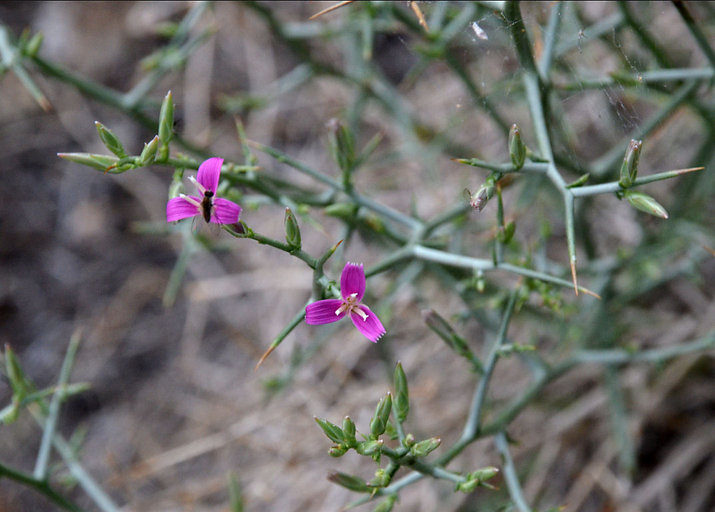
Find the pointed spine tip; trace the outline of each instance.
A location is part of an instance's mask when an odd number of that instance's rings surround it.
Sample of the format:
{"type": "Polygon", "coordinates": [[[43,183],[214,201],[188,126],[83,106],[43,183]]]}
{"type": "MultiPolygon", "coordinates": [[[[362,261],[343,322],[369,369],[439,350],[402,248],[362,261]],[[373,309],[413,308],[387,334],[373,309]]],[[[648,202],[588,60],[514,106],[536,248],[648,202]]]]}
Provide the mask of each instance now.
{"type": "Polygon", "coordinates": [[[258,370],[258,369],[267,357],[272,353],[275,348],[276,347],[272,345],[266,350],[254,367],[254,371],[258,370]]]}

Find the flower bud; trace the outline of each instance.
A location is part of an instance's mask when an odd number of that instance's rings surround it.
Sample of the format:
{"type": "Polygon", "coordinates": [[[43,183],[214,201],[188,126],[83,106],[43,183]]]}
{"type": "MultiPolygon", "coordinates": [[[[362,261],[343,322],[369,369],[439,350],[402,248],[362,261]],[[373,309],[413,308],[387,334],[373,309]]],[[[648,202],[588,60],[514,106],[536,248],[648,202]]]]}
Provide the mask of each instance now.
{"type": "Polygon", "coordinates": [[[343,421],[342,428],[346,444],[352,447],[356,444],[356,428],[354,423],[351,418],[346,416],[343,421]]]}
{"type": "Polygon", "coordinates": [[[371,455],[379,453],[384,443],[383,440],[371,440],[357,443],[355,450],[361,455],[371,455]]]}
{"type": "Polygon", "coordinates": [[[144,144],[144,147],[140,155],[140,165],[144,166],[149,165],[153,163],[158,149],[159,143],[159,139],[157,135],[149,142],[144,144]]]}
{"type": "Polygon", "coordinates": [[[632,139],[627,147],[623,162],[621,167],[619,185],[624,188],[631,187],[637,176],[637,169],[642,142],[632,139]]]}
{"type": "Polygon", "coordinates": [[[498,234],[498,238],[501,243],[506,244],[512,239],[515,232],[515,222],[511,220],[504,228],[499,230],[498,234]]]}
{"type": "Polygon", "coordinates": [[[340,457],[345,454],[348,450],[349,448],[343,444],[339,444],[341,445],[336,445],[332,446],[329,450],[329,455],[336,458],[340,457]]]}
{"type": "Polygon", "coordinates": [[[371,487],[386,487],[391,482],[391,476],[385,469],[381,468],[375,471],[375,477],[367,484],[371,487]]]}
{"type": "Polygon", "coordinates": [[[497,475],[499,471],[498,467],[488,466],[475,471],[470,475],[474,478],[477,478],[482,481],[490,479],[497,475]]]}
{"type": "Polygon", "coordinates": [[[409,412],[409,398],[407,381],[406,376],[400,362],[398,362],[395,369],[394,375],[395,397],[393,404],[397,420],[400,423],[404,422],[409,412]]]}
{"type": "Polygon", "coordinates": [[[60,158],[91,167],[98,170],[105,171],[117,164],[118,159],[113,156],[85,153],[57,153],[60,158]]]}
{"type": "Polygon", "coordinates": [[[328,206],[324,208],[324,213],[329,216],[346,219],[352,219],[356,211],[356,206],[352,203],[347,203],[343,202],[341,203],[335,203],[328,206]]]}
{"type": "Polygon", "coordinates": [[[567,185],[566,186],[567,189],[575,188],[579,187],[583,185],[587,182],[590,177],[590,173],[586,173],[582,175],[578,178],[578,179],[567,185]]]}
{"type": "Polygon", "coordinates": [[[163,100],[160,111],[158,136],[161,144],[159,151],[159,156],[160,160],[164,160],[168,158],[169,154],[169,144],[173,135],[174,111],[173,99],[171,91],[169,91],[163,100]]]}
{"type": "Polygon", "coordinates": [[[482,211],[487,204],[488,200],[492,198],[495,192],[495,186],[491,183],[486,183],[480,187],[476,193],[472,194],[466,189],[464,190],[469,194],[468,200],[471,207],[478,211],[482,211]]]}
{"type": "Polygon", "coordinates": [[[517,125],[513,124],[510,129],[508,142],[510,157],[513,165],[516,170],[518,170],[522,168],[524,164],[526,155],[526,147],[521,138],[519,129],[517,125]]]}
{"type": "Polygon", "coordinates": [[[657,202],[654,198],[643,193],[628,190],[625,194],[625,197],[632,206],[644,212],[664,219],[668,219],[668,214],[664,207],[657,202]]]}
{"type": "Polygon", "coordinates": [[[120,158],[125,158],[127,155],[121,143],[114,133],[99,122],[95,120],[95,125],[101,140],[110,151],[120,158]]]}
{"type": "Polygon", "coordinates": [[[298,223],[293,213],[290,208],[286,208],[284,222],[286,241],[292,250],[301,250],[301,235],[298,223]]]}
{"type": "Polygon", "coordinates": [[[4,424],[8,425],[15,422],[19,416],[20,408],[20,397],[17,395],[13,395],[11,402],[11,404],[3,408],[0,412],[0,421],[4,424]]]}
{"type": "Polygon", "coordinates": [[[29,57],[35,57],[38,53],[43,42],[44,37],[41,32],[37,32],[28,42],[24,50],[25,55],[29,57]]]}
{"type": "Polygon", "coordinates": [[[490,484],[486,483],[485,481],[494,477],[499,471],[499,469],[495,467],[485,467],[466,475],[464,482],[457,484],[456,490],[467,493],[471,492],[478,486],[483,486],[493,488],[490,484]]]}
{"type": "Polygon", "coordinates": [[[421,441],[412,446],[410,450],[411,454],[417,457],[423,457],[427,455],[436,449],[441,443],[441,439],[437,438],[432,438],[425,440],[421,441]]]}
{"type": "Polygon", "coordinates": [[[422,315],[423,319],[429,328],[439,336],[442,340],[446,342],[451,349],[461,356],[471,360],[475,359],[464,339],[456,333],[446,320],[433,310],[423,310],[422,315]]]}
{"type": "Polygon", "coordinates": [[[392,406],[392,398],[389,392],[382,398],[377,405],[375,413],[370,423],[370,427],[371,435],[376,438],[378,436],[384,433],[388,422],[392,406]]]}
{"type": "Polygon", "coordinates": [[[315,420],[326,435],[330,440],[336,443],[340,444],[345,440],[344,435],[341,429],[336,425],[326,420],[315,417],[315,420]]]}
{"type": "Polygon", "coordinates": [[[410,433],[405,436],[405,437],[402,443],[404,447],[409,448],[415,445],[415,440],[414,435],[410,433]]]}
{"type": "Polygon", "coordinates": [[[5,344],[5,352],[4,356],[6,368],[6,374],[14,394],[22,396],[25,392],[27,387],[27,382],[18,360],[9,344],[5,344]]]}
{"type": "Polygon", "coordinates": [[[363,480],[358,477],[338,472],[329,475],[328,480],[350,490],[357,492],[361,492],[368,493],[373,491],[363,480]]]}
{"type": "Polygon", "coordinates": [[[356,158],[353,133],[342,123],[336,119],[331,119],[328,123],[330,144],[331,150],[338,166],[343,172],[343,178],[346,185],[349,184],[349,177],[355,165],[356,158]]]}

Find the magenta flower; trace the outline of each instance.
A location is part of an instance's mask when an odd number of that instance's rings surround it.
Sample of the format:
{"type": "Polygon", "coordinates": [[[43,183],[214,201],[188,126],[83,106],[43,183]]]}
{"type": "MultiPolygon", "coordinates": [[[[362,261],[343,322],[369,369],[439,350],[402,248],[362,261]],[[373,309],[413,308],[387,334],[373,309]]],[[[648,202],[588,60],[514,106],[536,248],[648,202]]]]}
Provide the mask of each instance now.
{"type": "Polygon", "coordinates": [[[223,162],[223,158],[210,158],[202,163],[199,167],[196,179],[192,175],[189,179],[196,187],[201,196],[195,196],[182,194],[169,200],[166,208],[167,222],[177,221],[188,217],[201,216],[207,223],[226,224],[233,224],[237,222],[242,208],[237,204],[227,199],[215,197],[223,162]]]}
{"type": "Polygon", "coordinates": [[[366,287],[366,280],[362,264],[355,264],[348,262],[343,269],[341,276],[341,291],[342,299],[327,299],[314,302],[306,306],[306,323],[313,325],[320,325],[334,322],[341,319],[349,313],[353,323],[360,332],[371,341],[375,342],[383,336],[386,331],[377,316],[365,305],[361,303],[366,287]]]}

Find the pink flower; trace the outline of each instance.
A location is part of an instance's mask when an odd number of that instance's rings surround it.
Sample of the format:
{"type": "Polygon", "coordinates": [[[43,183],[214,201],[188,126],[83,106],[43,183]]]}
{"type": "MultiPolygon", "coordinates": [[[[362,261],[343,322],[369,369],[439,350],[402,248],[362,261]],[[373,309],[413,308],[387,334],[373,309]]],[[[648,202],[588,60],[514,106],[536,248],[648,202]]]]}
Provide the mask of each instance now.
{"type": "Polygon", "coordinates": [[[361,303],[365,291],[366,281],[362,264],[355,264],[348,262],[343,269],[341,276],[341,291],[342,299],[330,299],[317,301],[306,306],[306,323],[313,325],[320,325],[334,322],[349,314],[354,325],[361,333],[371,341],[375,342],[383,336],[386,331],[377,316],[365,305],[361,303]]]}
{"type": "Polygon", "coordinates": [[[227,199],[215,197],[223,162],[223,158],[210,158],[202,163],[199,167],[196,179],[193,176],[189,178],[196,187],[200,196],[186,195],[182,194],[169,200],[166,208],[167,222],[177,221],[189,217],[200,216],[207,222],[219,224],[233,224],[237,222],[242,208],[237,204],[227,199]]]}

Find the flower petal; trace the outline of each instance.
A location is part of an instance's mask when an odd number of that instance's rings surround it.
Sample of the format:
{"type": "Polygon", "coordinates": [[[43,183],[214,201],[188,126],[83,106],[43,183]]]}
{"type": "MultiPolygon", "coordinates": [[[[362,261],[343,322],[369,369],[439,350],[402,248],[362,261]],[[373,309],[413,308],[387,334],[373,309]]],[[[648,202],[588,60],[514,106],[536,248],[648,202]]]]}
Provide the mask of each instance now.
{"type": "Polygon", "coordinates": [[[320,325],[334,322],[342,318],[346,315],[346,312],[342,312],[338,315],[334,314],[342,305],[344,301],[337,299],[327,299],[314,302],[306,306],[306,322],[310,325],[320,325]]]}
{"type": "MultiPolygon", "coordinates": [[[[180,197],[176,197],[169,200],[166,208],[167,222],[171,222],[198,215],[200,213],[198,208],[193,204],[180,197]]],[[[188,196],[195,200],[200,202],[200,198],[192,196],[188,196]]]]}
{"type": "Polygon", "coordinates": [[[367,314],[367,318],[364,319],[354,311],[351,311],[350,316],[356,328],[366,337],[373,342],[377,342],[386,332],[386,331],[379,319],[367,306],[361,304],[356,307],[358,307],[367,314]]]}
{"type": "Polygon", "coordinates": [[[343,269],[341,276],[341,293],[343,298],[346,298],[355,292],[358,303],[362,299],[365,291],[366,281],[362,264],[356,264],[348,262],[343,269]]]}
{"type": "Polygon", "coordinates": [[[215,193],[217,189],[222,166],[223,162],[223,158],[214,157],[203,162],[199,167],[197,177],[197,181],[206,189],[215,193]]]}
{"type": "Polygon", "coordinates": [[[241,207],[232,201],[222,198],[214,198],[213,203],[213,211],[210,222],[220,224],[233,224],[237,222],[241,211],[241,207]]]}

